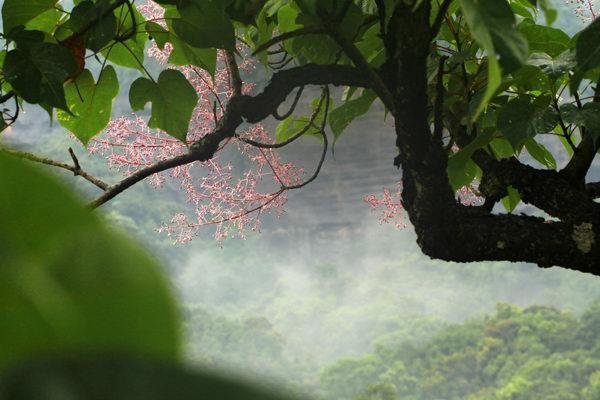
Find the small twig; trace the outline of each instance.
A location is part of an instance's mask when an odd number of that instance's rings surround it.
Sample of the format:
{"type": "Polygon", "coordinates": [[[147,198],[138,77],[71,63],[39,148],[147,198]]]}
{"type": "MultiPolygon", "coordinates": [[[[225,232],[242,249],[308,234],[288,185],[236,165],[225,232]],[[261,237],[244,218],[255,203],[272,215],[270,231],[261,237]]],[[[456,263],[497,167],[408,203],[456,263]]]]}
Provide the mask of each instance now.
{"type": "Polygon", "coordinates": [[[243,84],[240,75],[239,69],[236,61],[234,52],[229,49],[226,53],[227,66],[228,68],[230,78],[230,82],[234,97],[241,96],[242,94],[242,86],[243,84]]]}
{"type": "Polygon", "coordinates": [[[109,185],[98,178],[82,170],[76,157],[71,148],[69,148],[69,152],[73,161],[74,165],[70,165],[65,163],[47,158],[41,157],[31,153],[3,148],[0,149],[4,153],[19,158],[28,160],[39,163],[56,167],[70,171],[76,176],[80,176],[104,191],[108,190],[109,185]]]}
{"type": "Polygon", "coordinates": [[[79,175],[79,174],[81,171],[81,167],[79,163],[78,159],[75,154],[72,148],[70,147],[69,146],[68,151],[72,159],[75,170],[76,171],[73,171],[75,175],[79,175]]]}
{"type": "Polygon", "coordinates": [[[289,117],[295,110],[302,94],[305,86],[301,86],[298,90],[295,97],[293,102],[289,110],[283,115],[279,115],[277,110],[275,110],[273,114],[272,114],[275,119],[279,120],[283,120],[289,117]]]}
{"type": "Polygon", "coordinates": [[[135,172],[114,185],[106,188],[104,193],[88,205],[89,208],[94,209],[107,202],[133,185],[152,175],[175,167],[188,164],[198,160],[198,156],[191,152],[158,162],[135,172]]]}
{"type": "Polygon", "coordinates": [[[325,93],[321,98],[317,107],[313,112],[308,123],[304,127],[304,128],[294,135],[288,139],[282,142],[270,144],[268,143],[263,143],[241,137],[236,134],[235,137],[244,142],[255,147],[267,149],[281,148],[293,142],[305,134],[310,128],[314,126],[314,122],[321,110],[322,106],[325,97],[325,93]]]}
{"type": "MultiPolygon", "coordinates": [[[[128,9],[128,13],[130,16],[132,23],[132,27],[130,31],[117,36],[116,36],[114,40],[118,42],[123,42],[131,38],[137,34],[137,23],[135,15],[131,1],[128,0],[124,3],[127,5],[128,9]]],[[[127,18],[127,15],[124,17],[127,18]]],[[[121,25],[120,29],[123,26],[121,25]]]]}
{"type": "Polygon", "coordinates": [[[315,171],[313,175],[307,180],[297,185],[283,186],[282,189],[287,190],[292,190],[301,188],[307,185],[312,182],[317,178],[324,163],[326,156],[328,148],[328,141],[325,129],[327,118],[329,112],[330,98],[329,88],[326,85],[324,89],[325,95],[325,107],[323,120],[319,131],[322,136],[323,140],[323,150],[319,162],[315,171]]]}
{"type": "Polygon", "coordinates": [[[431,38],[433,39],[438,34],[442,24],[445,18],[445,16],[453,0],[444,0],[442,4],[439,6],[438,13],[435,20],[431,27],[431,38]]]}

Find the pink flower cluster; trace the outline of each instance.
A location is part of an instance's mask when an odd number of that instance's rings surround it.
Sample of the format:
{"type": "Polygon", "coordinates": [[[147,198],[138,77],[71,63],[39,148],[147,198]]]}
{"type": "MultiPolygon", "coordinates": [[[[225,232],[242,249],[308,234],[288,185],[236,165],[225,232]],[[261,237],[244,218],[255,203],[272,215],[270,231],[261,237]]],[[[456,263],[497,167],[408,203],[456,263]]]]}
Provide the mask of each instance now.
{"type": "Polygon", "coordinates": [[[581,19],[585,22],[588,22],[597,18],[600,14],[600,10],[597,9],[594,3],[594,0],[566,0],[567,4],[574,5],[575,9],[575,14],[581,19]]]}
{"type": "Polygon", "coordinates": [[[401,200],[402,192],[402,184],[399,182],[395,192],[387,188],[384,188],[382,194],[378,196],[371,194],[364,197],[363,201],[369,205],[374,210],[380,210],[379,222],[382,224],[393,223],[398,229],[402,229],[406,227],[406,225],[404,221],[403,212],[404,211],[401,200]]]}
{"type": "MultiPolygon", "coordinates": [[[[236,139],[232,139],[223,144],[211,160],[177,167],[150,177],[149,182],[156,187],[160,187],[168,180],[177,184],[186,194],[187,200],[193,207],[192,215],[181,212],[174,215],[171,220],[160,227],[159,231],[165,232],[178,243],[188,242],[196,235],[200,226],[215,225],[215,237],[220,240],[230,237],[243,237],[248,230],[256,231],[260,228],[260,215],[270,211],[280,215],[286,202],[285,192],[281,187],[300,183],[304,170],[281,160],[274,150],[256,148],[236,139]]],[[[111,121],[104,135],[92,141],[89,152],[104,154],[110,166],[127,175],[160,161],[185,153],[187,145],[161,131],[150,129],[142,118],[135,115],[129,118],[123,117],[111,121]]],[[[218,118],[222,116],[227,99],[233,94],[228,73],[222,52],[219,57],[217,70],[214,77],[203,70],[194,66],[178,67],[186,76],[197,92],[199,101],[191,120],[187,138],[188,144],[198,140],[212,131],[218,118]]],[[[260,125],[255,125],[238,133],[243,137],[261,142],[273,141],[268,132],[260,125]]],[[[164,10],[154,2],[149,2],[138,8],[146,17],[160,23],[164,10]]],[[[154,46],[149,49],[149,54],[163,64],[167,62],[171,49],[168,45],[162,50],[154,46]]],[[[246,60],[239,65],[242,71],[252,68],[251,62],[246,60]]],[[[248,94],[252,89],[252,85],[244,85],[243,91],[248,94]]]]}

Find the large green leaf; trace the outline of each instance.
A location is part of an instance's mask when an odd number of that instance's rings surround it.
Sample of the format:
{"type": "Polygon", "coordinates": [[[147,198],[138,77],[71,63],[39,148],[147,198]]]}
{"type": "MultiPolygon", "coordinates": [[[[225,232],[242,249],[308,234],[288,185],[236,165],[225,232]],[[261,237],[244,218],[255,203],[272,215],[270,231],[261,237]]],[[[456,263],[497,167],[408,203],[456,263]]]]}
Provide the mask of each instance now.
{"type": "Polygon", "coordinates": [[[121,235],[107,229],[98,216],[82,206],[66,189],[25,161],[14,159],[0,153],[0,177],[3,187],[0,198],[0,251],[2,261],[0,275],[0,370],[25,359],[44,356],[106,352],[111,353],[124,352],[175,360],[179,355],[180,333],[176,308],[167,283],[162,276],[158,265],[137,246],[121,235]]]}
{"type": "Polygon", "coordinates": [[[508,73],[524,63],[528,55],[528,47],[526,38],[516,28],[514,15],[506,0],[460,0],[461,9],[474,39],[488,54],[488,81],[486,89],[471,119],[475,120],[486,106],[500,85],[502,73],[500,63],[508,73]],[[499,63],[495,57],[499,56],[499,63]]]}
{"type": "Polygon", "coordinates": [[[254,24],[257,16],[266,2],[266,0],[230,0],[230,4],[226,9],[227,13],[232,19],[243,23],[247,25],[254,24]]]}
{"type": "Polygon", "coordinates": [[[556,161],[554,157],[546,147],[542,144],[537,142],[533,138],[525,141],[525,147],[528,153],[537,161],[541,164],[551,169],[556,169],[556,161]]]}
{"type": "Polygon", "coordinates": [[[58,24],[63,14],[58,7],[47,10],[29,21],[25,26],[27,29],[44,31],[52,33],[54,29],[58,24]]]}
{"type": "Polygon", "coordinates": [[[80,400],[257,400],[282,400],[289,398],[265,389],[259,389],[232,378],[200,371],[196,372],[188,368],[170,363],[151,361],[138,358],[114,357],[104,357],[89,358],[58,358],[48,361],[31,362],[10,371],[0,378],[0,399],[55,400],[75,399],[80,400]]]}
{"type": "Polygon", "coordinates": [[[225,11],[223,2],[212,0],[181,0],[177,7],[180,17],[172,21],[172,25],[176,34],[182,39],[193,47],[202,48],[214,48],[233,49],[235,44],[234,26],[225,11]]]}
{"type": "Polygon", "coordinates": [[[544,53],[533,53],[528,60],[528,64],[539,67],[544,73],[554,80],[558,78],[574,68],[576,64],[572,50],[568,50],[554,58],[544,53]]]}
{"type": "Polygon", "coordinates": [[[50,43],[34,43],[27,50],[15,49],[8,52],[4,61],[3,71],[6,80],[21,97],[30,103],[37,103],[44,102],[51,106],[68,111],[63,85],[66,78],[73,75],[78,68],[69,50],[62,46],[50,43]]]}
{"type": "MultiPolygon", "coordinates": [[[[200,49],[191,46],[181,39],[173,32],[168,31],[161,26],[153,22],[146,23],[146,29],[154,40],[159,48],[162,49],[168,41],[172,44],[173,48],[168,60],[170,64],[179,65],[194,65],[199,67],[214,75],[216,67],[217,57],[217,51],[213,48],[200,49]]],[[[169,18],[168,11],[164,16],[169,18]]]]}
{"type": "Polygon", "coordinates": [[[196,91],[181,72],[168,68],[161,73],[156,83],[144,78],[139,78],[130,86],[129,98],[131,106],[134,111],[143,109],[147,102],[152,102],[152,111],[148,126],[152,128],[157,128],[162,130],[185,143],[190,120],[198,99],[196,91]]]}
{"type": "Polygon", "coordinates": [[[513,186],[509,186],[508,185],[507,190],[508,195],[502,199],[501,198],[501,202],[505,208],[508,213],[512,213],[517,206],[521,201],[520,195],[517,190],[512,187],[513,186]]]}
{"type": "Polygon", "coordinates": [[[351,99],[335,109],[329,114],[329,123],[336,141],[347,126],[356,118],[368,112],[372,104],[377,97],[375,93],[371,90],[365,90],[362,95],[354,99],[351,99]]]}
{"type": "Polygon", "coordinates": [[[58,120],[62,126],[68,129],[83,143],[87,145],[88,141],[102,130],[108,123],[110,119],[113,99],[117,96],[119,89],[119,82],[115,71],[112,66],[107,66],[102,72],[98,82],[96,84],[90,71],[86,69],[75,81],[66,86],[66,94],[67,104],[73,114],[60,111],[58,113],[58,120]]]}
{"type": "Polygon", "coordinates": [[[134,28],[129,8],[124,5],[116,9],[113,14],[120,16],[118,24],[118,30],[117,34],[122,35],[129,33],[134,29],[136,30],[134,35],[125,41],[121,42],[115,42],[110,46],[102,51],[102,54],[110,61],[118,65],[139,70],[144,73],[142,66],[144,61],[145,47],[148,38],[148,34],[143,29],[145,19],[137,10],[137,8],[133,7],[134,13],[134,18],[136,22],[136,27],[134,28]]]}
{"type": "Polygon", "coordinates": [[[6,34],[13,28],[18,25],[24,25],[39,15],[53,8],[57,2],[57,0],[4,0],[2,8],[3,29],[6,34]]]}
{"type": "Polygon", "coordinates": [[[114,39],[117,29],[117,18],[113,12],[107,12],[107,8],[110,3],[106,0],[102,0],[94,3],[90,0],[86,0],[79,3],[71,12],[69,23],[70,28],[73,32],[77,32],[92,23],[91,27],[84,34],[84,40],[86,47],[95,52],[102,50],[108,43],[114,39]]]}
{"type": "Polygon", "coordinates": [[[591,102],[583,105],[584,106],[580,109],[572,104],[565,104],[560,107],[561,113],[565,122],[574,124],[578,126],[584,126],[593,137],[596,138],[600,137],[600,103],[591,102]]]}
{"type": "Polygon", "coordinates": [[[600,67],[600,19],[596,19],[585,29],[581,32],[577,38],[576,47],[576,51],[577,71],[571,81],[570,88],[572,92],[576,91],[586,72],[598,67],[600,67]]]}
{"type": "Polygon", "coordinates": [[[492,139],[494,131],[493,129],[486,129],[467,145],[460,150],[449,157],[447,170],[449,179],[451,186],[455,191],[466,185],[470,184],[476,176],[478,168],[471,158],[475,151],[487,145],[492,139]]]}
{"type": "Polygon", "coordinates": [[[569,49],[570,42],[570,38],[566,33],[559,29],[553,28],[546,26],[538,25],[528,22],[524,22],[519,25],[519,31],[523,33],[526,36],[529,43],[529,48],[531,52],[536,52],[545,53],[553,57],[555,57],[569,49]]]}
{"type": "Polygon", "coordinates": [[[551,112],[547,110],[542,110],[538,108],[527,99],[523,98],[517,98],[509,102],[499,111],[497,123],[497,128],[511,144],[517,152],[526,141],[538,134],[551,132],[556,124],[556,116],[551,112]]]}

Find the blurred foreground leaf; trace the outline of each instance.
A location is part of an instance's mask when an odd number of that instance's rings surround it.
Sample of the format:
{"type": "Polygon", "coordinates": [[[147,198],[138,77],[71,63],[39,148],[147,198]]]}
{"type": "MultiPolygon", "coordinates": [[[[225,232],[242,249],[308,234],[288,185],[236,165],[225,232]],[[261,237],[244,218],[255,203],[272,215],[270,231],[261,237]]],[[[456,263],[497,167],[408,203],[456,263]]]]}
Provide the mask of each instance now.
{"type": "Polygon", "coordinates": [[[0,201],[0,370],[19,361],[39,356],[107,352],[113,353],[122,352],[173,360],[178,358],[180,333],[176,308],[167,283],[161,275],[158,265],[137,246],[121,235],[107,229],[97,216],[84,208],[59,184],[27,163],[0,154],[0,180],[3,184],[0,201]]]}
{"type": "Polygon", "coordinates": [[[126,359],[113,357],[91,360],[75,360],[63,359],[25,364],[7,374],[0,376],[0,400],[26,399],[31,400],[62,400],[66,399],[81,400],[95,399],[110,400],[197,400],[201,399],[212,400],[282,400],[283,397],[252,387],[246,384],[200,372],[195,372],[177,365],[145,361],[138,359],[126,359]]]}

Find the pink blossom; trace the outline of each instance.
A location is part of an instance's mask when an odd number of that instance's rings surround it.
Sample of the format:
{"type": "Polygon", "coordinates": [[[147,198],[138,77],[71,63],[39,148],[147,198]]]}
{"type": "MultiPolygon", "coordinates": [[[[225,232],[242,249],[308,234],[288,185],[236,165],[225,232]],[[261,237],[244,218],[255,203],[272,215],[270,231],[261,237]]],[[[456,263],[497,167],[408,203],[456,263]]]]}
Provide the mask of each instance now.
{"type": "Polygon", "coordinates": [[[575,13],[579,18],[585,22],[588,22],[598,17],[600,10],[597,9],[594,3],[594,0],[566,0],[566,4],[571,4],[575,6],[575,13]]]}
{"type": "Polygon", "coordinates": [[[374,210],[380,210],[379,222],[382,224],[393,223],[399,229],[405,228],[406,226],[403,215],[404,211],[401,201],[402,189],[402,184],[398,183],[396,190],[394,191],[384,187],[382,194],[378,196],[371,194],[364,197],[363,201],[369,205],[374,210]]]}

